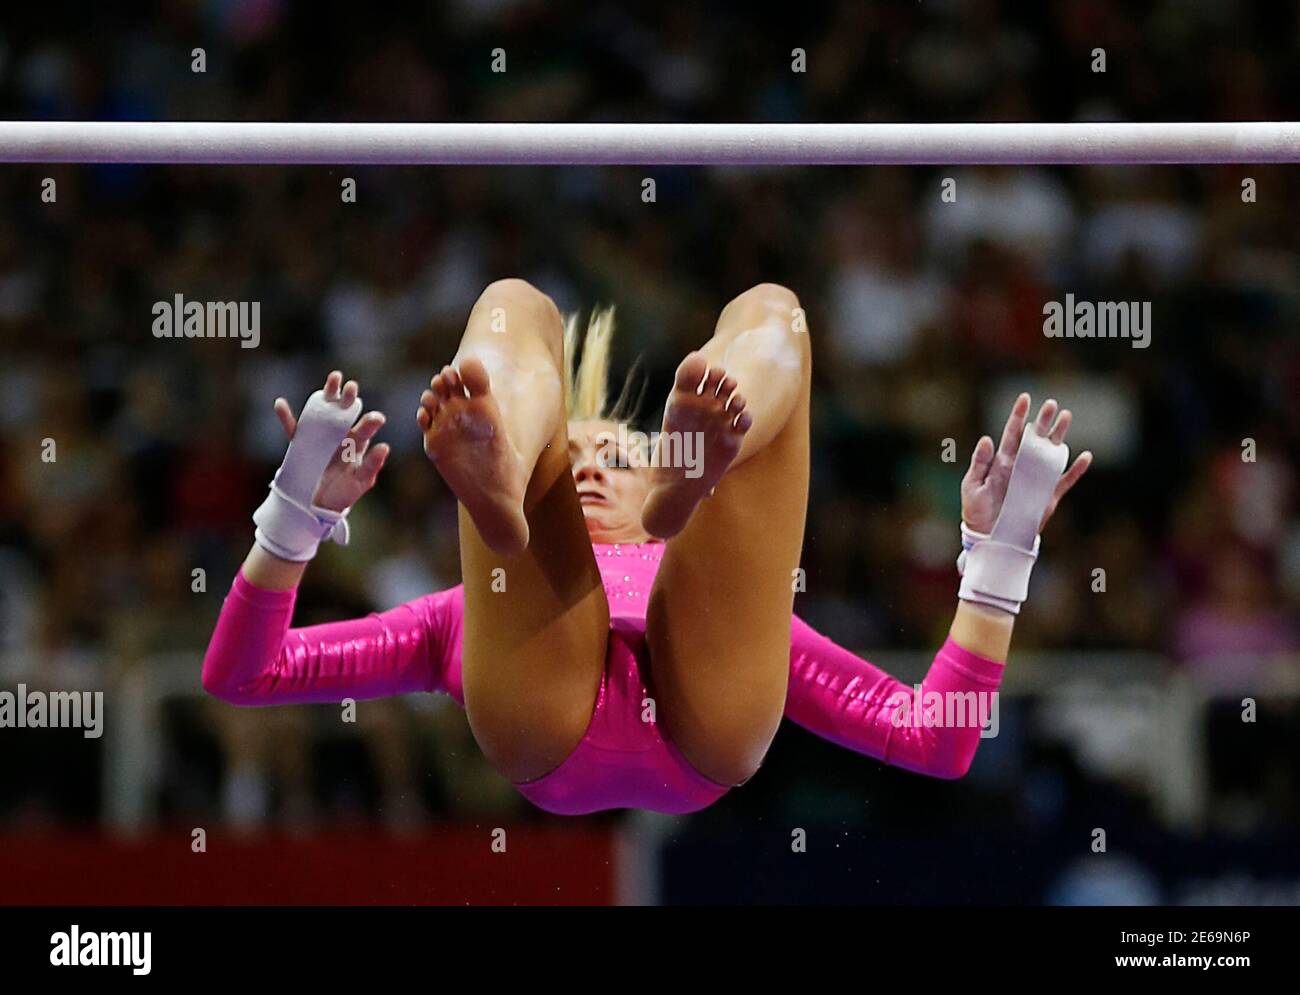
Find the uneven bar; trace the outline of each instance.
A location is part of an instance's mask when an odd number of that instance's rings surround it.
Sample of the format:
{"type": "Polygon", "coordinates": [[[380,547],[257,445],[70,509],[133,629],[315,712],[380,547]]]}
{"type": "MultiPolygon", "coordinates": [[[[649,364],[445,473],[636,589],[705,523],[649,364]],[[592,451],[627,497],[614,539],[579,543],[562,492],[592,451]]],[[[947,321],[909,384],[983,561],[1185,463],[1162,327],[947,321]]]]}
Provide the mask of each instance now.
{"type": "Polygon", "coordinates": [[[717,124],[563,123],[53,122],[0,122],[0,162],[56,163],[280,164],[685,165],[1052,164],[1172,164],[1300,162],[1300,122],[1139,123],[717,124]]]}

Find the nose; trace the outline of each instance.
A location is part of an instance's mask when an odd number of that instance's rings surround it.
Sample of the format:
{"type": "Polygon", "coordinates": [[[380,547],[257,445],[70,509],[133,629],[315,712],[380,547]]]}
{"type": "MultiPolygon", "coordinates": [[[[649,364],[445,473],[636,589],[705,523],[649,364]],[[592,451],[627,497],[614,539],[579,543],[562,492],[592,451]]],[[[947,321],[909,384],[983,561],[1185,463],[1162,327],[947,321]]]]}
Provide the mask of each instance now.
{"type": "Polygon", "coordinates": [[[595,459],[585,453],[575,464],[573,470],[575,482],[580,484],[589,481],[604,485],[605,477],[603,470],[595,459]]]}

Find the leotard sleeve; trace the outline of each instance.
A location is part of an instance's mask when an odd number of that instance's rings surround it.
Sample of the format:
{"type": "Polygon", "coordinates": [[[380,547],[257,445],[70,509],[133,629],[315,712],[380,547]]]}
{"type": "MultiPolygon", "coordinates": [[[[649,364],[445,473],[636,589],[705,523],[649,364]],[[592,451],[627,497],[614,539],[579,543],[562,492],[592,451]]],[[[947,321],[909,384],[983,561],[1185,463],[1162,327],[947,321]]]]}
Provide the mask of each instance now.
{"type": "Polygon", "coordinates": [[[792,625],[791,669],[785,715],[802,727],[831,742],[906,770],[942,778],[961,778],[968,770],[980,741],[979,713],[970,707],[991,703],[978,692],[993,693],[1000,684],[1004,665],[961,648],[950,637],[939,650],[921,686],[921,694],[821,634],[795,616],[792,625]],[[935,724],[926,722],[926,711],[913,706],[938,700],[944,719],[963,712],[949,712],[948,701],[962,704],[969,719],[963,722],[935,724]],[[929,692],[939,692],[943,697],[936,700],[929,692]]]}
{"type": "Polygon", "coordinates": [[[297,591],[267,591],[248,582],[240,570],[224,603],[203,662],[202,685],[209,693],[237,705],[267,705],[374,698],[414,692],[445,692],[463,703],[460,668],[464,589],[459,586],[422,597],[384,612],[355,619],[291,629],[290,624],[297,591]]]}

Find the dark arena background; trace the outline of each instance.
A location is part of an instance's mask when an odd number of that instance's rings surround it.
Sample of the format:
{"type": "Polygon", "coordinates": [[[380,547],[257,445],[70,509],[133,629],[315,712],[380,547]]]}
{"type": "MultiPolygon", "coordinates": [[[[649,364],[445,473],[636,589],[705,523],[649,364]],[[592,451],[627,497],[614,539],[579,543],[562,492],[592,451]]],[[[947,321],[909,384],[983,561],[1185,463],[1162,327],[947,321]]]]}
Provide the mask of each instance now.
{"type": "MultiPolygon", "coordinates": [[[[0,728],[0,904],[30,906],[534,904],[1063,905],[1292,905],[1300,904],[1300,333],[1300,172],[1289,164],[981,166],[201,166],[30,163],[0,169],[0,692],[102,691],[101,728],[0,728]],[[920,777],[833,746],[786,722],[757,776],[703,812],[683,818],[628,811],[559,819],[532,807],[483,759],[461,710],[446,697],[416,696],[337,705],[237,709],[202,693],[200,660],[285,444],[270,403],[281,394],[296,408],[334,367],[360,380],[367,406],[385,411],[392,454],[375,490],[351,513],[352,544],[325,546],[305,576],[294,624],[354,617],[459,583],[456,502],[425,456],[413,415],[421,388],[454,353],[471,305],[489,281],[523,276],[568,311],[617,306],[616,379],[639,361],[646,389],[639,426],[654,428],[678,359],[708,337],[719,308],[746,287],[769,280],[796,289],[815,337],[812,468],[799,615],[910,685],[924,674],[956,604],[960,478],[979,435],[997,432],[1015,393],[1057,398],[1076,413],[1070,444],[1096,461],[1050,522],[1002,685],[998,726],[960,781],[920,777]],[[259,302],[258,342],[156,337],[153,306],[176,299],[259,302]],[[1149,315],[1141,339],[1045,335],[1045,305],[1068,301],[1134,302],[1149,315]]],[[[0,117],[15,121],[883,122],[1298,121],[1300,9],[1291,4],[964,1],[712,6],[467,0],[394,6],[268,1],[6,7],[0,18],[0,117]]]]}

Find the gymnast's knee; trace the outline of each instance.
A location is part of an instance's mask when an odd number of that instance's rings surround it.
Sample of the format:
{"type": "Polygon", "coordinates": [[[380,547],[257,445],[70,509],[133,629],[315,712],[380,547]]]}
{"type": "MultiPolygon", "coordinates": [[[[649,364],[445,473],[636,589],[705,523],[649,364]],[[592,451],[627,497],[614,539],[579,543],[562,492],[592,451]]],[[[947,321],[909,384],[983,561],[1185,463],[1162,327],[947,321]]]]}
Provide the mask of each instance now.
{"type": "Polygon", "coordinates": [[[510,314],[521,314],[532,320],[539,319],[557,324],[561,322],[560,312],[551,297],[526,280],[519,278],[503,278],[491,282],[481,293],[476,303],[475,308],[502,308],[508,321],[510,314]]]}
{"type": "Polygon", "coordinates": [[[513,783],[522,783],[542,777],[557,767],[571,754],[583,737],[590,722],[592,703],[555,695],[555,700],[538,699],[523,707],[517,700],[503,700],[500,695],[478,693],[472,695],[467,686],[465,697],[467,719],[479,747],[501,774],[513,783]]]}
{"type": "Polygon", "coordinates": [[[746,782],[756,773],[766,756],[780,723],[780,708],[773,715],[749,715],[744,722],[719,723],[700,735],[680,738],[676,745],[694,768],[706,778],[718,784],[729,786],[737,786],[746,782]]]}
{"type": "Polygon", "coordinates": [[[789,288],[781,284],[766,282],[753,286],[734,297],[723,310],[723,316],[729,319],[734,317],[745,324],[760,324],[773,317],[777,317],[783,322],[788,321],[793,331],[807,331],[806,322],[798,296],[789,288]]]}

